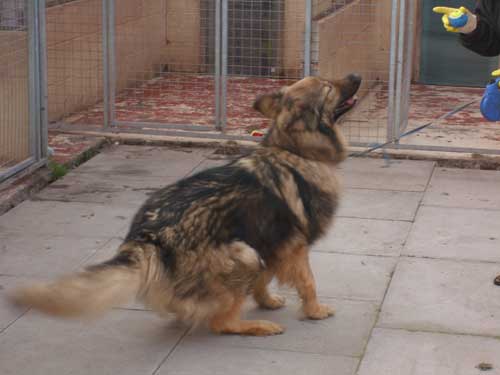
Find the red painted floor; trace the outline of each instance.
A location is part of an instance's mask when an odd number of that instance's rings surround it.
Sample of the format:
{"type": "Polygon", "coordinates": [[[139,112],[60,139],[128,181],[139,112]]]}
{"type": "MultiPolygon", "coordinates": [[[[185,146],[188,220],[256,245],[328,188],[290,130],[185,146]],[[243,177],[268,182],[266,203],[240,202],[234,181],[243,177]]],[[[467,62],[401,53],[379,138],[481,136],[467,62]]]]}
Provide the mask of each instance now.
{"type": "MultiPolygon", "coordinates": [[[[116,104],[116,117],[118,121],[166,123],[171,124],[192,124],[213,127],[215,107],[214,96],[215,87],[213,76],[180,74],[168,74],[148,81],[138,87],[124,90],[117,95],[116,104]]],[[[230,77],[228,81],[227,104],[227,118],[228,132],[234,134],[249,134],[252,130],[267,128],[270,122],[251,108],[255,98],[260,94],[274,91],[294,81],[288,80],[248,77],[230,77]]],[[[437,122],[430,133],[413,136],[408,142],[423,137],[427,143],[437,141],[443,144],[461,147],[481,147],[484,140],[499,142],[500,149],[500,127],[483,119],[480,113],[479,102],[447,119],[437,122]],[[451,130],[453,137],[447,137],[451,130]]],[[[472,100],[481,98],[484,89],[413,84],[411,88],[409,119],[408,129],[436,120],[440,116],[456,107],[472,100]]],[[[387,85],[378,85],[369,91],[356,110],[345,119],[345,135],[353,142],[382,142],[386,140],[388,105],[387,85]]],[[[66,123],[90,128],[102,125],[103,117],[101,104],[86,111],[67,117],[66,123]]],[[[497,147],[496,143],[489,143],[487,148],[497,147]]]]}
{"type": "MultiPolygon", "coordinates": [[[[214,126],[215,118],[215,85],[213,76],[197,75],[170,74],[153,79],[136,88],[126,89],[117,96],[116,103],[116,121],[161,123],[176,124],[189,124],[214,126]]],[[[274,91],[292,82],[288,80],[248,77],[234,77],[228,79],[227,102],[227,125],[230,130],[248,133],[252,130],[264,128],[269,125],[268,121],[251,108],[257,95],[274,91]]],[[[102,105],[72,116],[65,122],[82,125],[89,124],[103,124],[102,105]]]]}

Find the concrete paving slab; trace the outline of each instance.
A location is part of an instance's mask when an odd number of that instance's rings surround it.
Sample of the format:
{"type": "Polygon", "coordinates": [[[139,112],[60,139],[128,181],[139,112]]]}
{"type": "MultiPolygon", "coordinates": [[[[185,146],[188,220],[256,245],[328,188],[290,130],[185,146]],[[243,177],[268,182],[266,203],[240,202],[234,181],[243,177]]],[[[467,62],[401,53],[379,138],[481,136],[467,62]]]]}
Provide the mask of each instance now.
{"type": "Polygon", "coordinates": [[[435,165],[435,162],[421,161],[391,160],[388,163],[385,159],[362,158],[350,158],[340,165],[339,170],[339,175],[342,176],[343,185],[350,188],[358,188],[380,190],[409,191],[421,192],[425,190],[430,178],[435,165]]]}
{"type": "MultiPolygon", "coordinates": [[[[181,343],[174,352],[158,371],[158,375],[211,375],[215,374],[262,375],[301,375],[305,374],[324,375],[349,375],[354,374],[359,360],[355,358],[283,351],[264,350],[245,348],[234,348],[222,346],[208,345],[204,343],[191,343],[187,344],[181,343]]],[[[266,341],[266,337],[260,340],[266,341]]]]}
{"type": "Polygon", "coordinates": [[[152,374],[176,344],[186,329],[173,325],[170,321],[158,318],[149,312],[122,310],[114,310],[103,319],[90,323],[58,321],[43,317],[30,312],[17,321],[0,335],[0,374],[5,375],[39,375],[70,374],[76,375],[101,374],[152,374]]]}
{"type": "Polygon", "coordinates": [[[500,375],[500,341],[496,339],[480,337],[416,332],[410,332],[399,330],[375,329],[358,373],[360,375],[427,375],[431,374],[442,375],[466,375],[483,373],[478,369],[479,364],[489,364],[494,367],[484,373],[492,375],[500,375]]]}
{"type": "Polygon", "coordinates": [[[124,147],[121,146],[102,153],[93,158],[79,167],[78,169],[80,173],[91,173],[99,177],[107,178],[111,175],[116,175],[140,178],[153,176],[162,177],[182,177],[186,175],[202,162],[206,156],[214,151],[207,149],[185,148],[172,149],[161,147],[128,146],[124,147]]]}
{"type": "Polygon", "coordinates": [[[96,203],[110,205],[130,205],[138,208],[151,194],[160,188],[164,187],[173,183],[179,178],[175,177],[157,177],[131,178],[126,176],[116,175],[111,175],[104,179],[91,173],[79,173],[78,170],[53,183],[36,195],[35,200],[48,200],[91,203],[96,203]]]}
{"type": "MultiPolygon", "coordinates": [[[[16,277],[6,276],[0,275],[0,337],[3,330],[19,318],[29,310],[26,308],[17,308],[11,305],[8,301],[6,297],[13,289],[20,285],[29,281],[29,279],[16,277]]],[[[0,371],[1,369],[1,363],[0,365],[0,371]]]]}
{"type": "Polygon", "coordinates": [[[98,204],[48,201],[26,201],[0,217],[0,232],[5,232],[10,230],[23,231],[28,231],[32,234],[38,234],[83,237],[101,237],[110,238],[123,228],[128,226],[131,221],[136,209],[131,207],[106,206],[98,204]]]}
{"type": "Polygon", "coordinates": [[[452,169],[438,168],[435,172],[423,201],[424,205],[434,205],[450,207],[475,208],[500,209],[500,174],[496,171],[473,170],[467,169],[452,169]]]}
{"type": "Polygon", "coordinates": [[[123,238],[115,238],[117,237],[111,239],[103,246],[95,252],[82,263],[81,266],[84,267],[104,262],[110,259],[116,255],[119,247],[123,242],[123,238]]]}
{"type": "Polygon", "coordinates": [[[212,156],[206,159],[193,170],[190,174],[191,175],[210,168],[222,166],[227,164],[235,158],[232,156],[216,155],[212,155],[212,156]]]}
{"type": "MultiPolygon", "coordinates": [[[[317,286],[318,296],[325,297],[368,301],[381,302],[388,284],[397,261],[396,258],[386,257],[363,256],[344,254],[334,254],[314,252],[310,256],[311,265],[317,286]]],[[[284,293],[294,293],[294,291],[288,289],[284,289],[284,293]]]]}
{"type": "Polygon", "coordinates": [[[500,211],[423,206],[419,211],[405,247],[403,253],[412,256],[472,260],[500,262],[500,211]]]}
{"type": "Polygon", "coordinates": [[[314,251],[372,255],[395,256],[399,256],[402,249],[411,226],[411,222],[350,218],[338,217],[324,237],[315,244],[312,249],[314,251]]]}
{"type": "Polygon", "coordinates": [[[444,332],[490,336],[500,336],[500,287],[494,285],[493,280],[500,272],[500,264],[463,262],[443,260],[421,259],[404,259],[399,262],[383,305],[378,325],[387,328],[399,328],[411,330],[444,332]]]}
{"type": "Polygon", "coordinates": [[[418,192],[384,191],[380,190],[358,189],[346,188],[340,198],[340,205],[337,216],[342,217],[362,218],[369,219],[404,220],[409,221],[413,220],[419,204],[422,198],[423,194],[418,192]]]}
{"type": "Polygon", "coordinates": [[[73,270],[87,258],[93,254],[106,244],[110,240],[108,238],[98,237],[85,237],[57,236],[46,234],[33,233],[29,231],[7,231],[0,233],[0,274],[16,276],[51,277],[67,273],[73,270]]]}
{"type": "Polygon", "coordinates": [[[190,333],[184,340],[186,344],[195,342],[204,344],[208,347],[213,345],[218,346],[236,347],[311,353],[357,357],[362,355],[372,328],[375,322],[378,307],[375,303],[334,299],[323,299],[323,302],[335,308],[336,315],[325,320],[315,321],[303,319],[299,299],[290,297],[287,301],[286,307],[282,309],[273,311],[258,309],[253,302],[244,316],[248,319],[260,319],[269,320],[286,327],[285,334],[266,338],[233,336],[217,336],[211,333],[205,328],[201,327],[190,333]]]}

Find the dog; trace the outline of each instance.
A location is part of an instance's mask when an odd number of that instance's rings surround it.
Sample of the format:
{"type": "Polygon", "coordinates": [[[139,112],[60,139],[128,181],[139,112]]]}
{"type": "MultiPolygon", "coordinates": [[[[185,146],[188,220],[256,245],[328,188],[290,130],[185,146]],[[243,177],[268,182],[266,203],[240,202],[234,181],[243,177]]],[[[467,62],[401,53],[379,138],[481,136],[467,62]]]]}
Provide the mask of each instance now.
{"type": "Polygon", "coordinates": [[[159,190],[151,195],[135,215],[128,234],[115,257],[103,263],[91,266],[81,272],[47,283],[36,284],[18,289],[10,297],[18,305],[33,307],[43,313],[61,317],[94,317],[117,305],[137,299],[159,314],[174,313],[178,319],[193,324],[206,323],[213,333],[263,336],[281,334],[285,328],[271,321],[241,319],[241,309],[247,297],[252,295],[259,306],[266,309],[279,309],[285,304],[284,298],[269,292],[268,285],[273,278],[296,289],[302,301],[303,312],[308,319],[324,319],[335,314],[332,307],[319,303],[308,257],[308,248],[325,233],[333,218],[339,199],[339,184],[334,172],[336,165],[346,158],[346,143],[336,123],[341,116],[353,107],[362,78],[352,73],[343,79],[330,81],[316,77],[308,77],[278,91],[258,97],[252,107],[273,121],[269,131],[256,150],[223,166],[208,169],[159,190]]]}

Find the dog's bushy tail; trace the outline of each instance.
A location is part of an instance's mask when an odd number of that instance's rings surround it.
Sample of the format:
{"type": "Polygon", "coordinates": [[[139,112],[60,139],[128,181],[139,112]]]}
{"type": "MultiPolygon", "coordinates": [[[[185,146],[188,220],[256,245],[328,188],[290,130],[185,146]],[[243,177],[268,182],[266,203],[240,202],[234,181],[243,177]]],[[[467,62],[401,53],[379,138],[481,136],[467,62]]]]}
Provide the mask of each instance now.
{"type": "Polygon", "coordinates": [[[20,306],[30,307],[46,314],[61,317],[85,317],[90,318],[98,316],[116,306],[129,302],[137,297],[147,277],[146,273],[151,255],[146,254],[143,247],[138,244],[127,244],[122,245],[118,254],[109,261],[89,267],[83,272],[61,278],[53,282],[47,283],[40,283],[18,289],[10,295],[11,301],[20,306]]]}

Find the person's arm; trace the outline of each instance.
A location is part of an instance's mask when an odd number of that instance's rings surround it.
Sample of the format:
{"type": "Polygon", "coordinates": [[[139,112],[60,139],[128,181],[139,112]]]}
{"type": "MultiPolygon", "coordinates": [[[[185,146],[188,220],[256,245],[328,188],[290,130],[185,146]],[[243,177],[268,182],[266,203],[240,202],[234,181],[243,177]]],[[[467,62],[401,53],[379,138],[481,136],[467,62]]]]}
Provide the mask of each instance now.
{"type": "Polygon", "coordinates": [[[475,12],[477,17],[477,24],[475,29],[471,32],[467,34],[460,34],[460,41],[465,47],[483,56],[496,56],[500,54],[500,37],[498,34],[498,28],[500,25],[500,4],[495,0],[481,0],[478,5],[475,12]]]}

